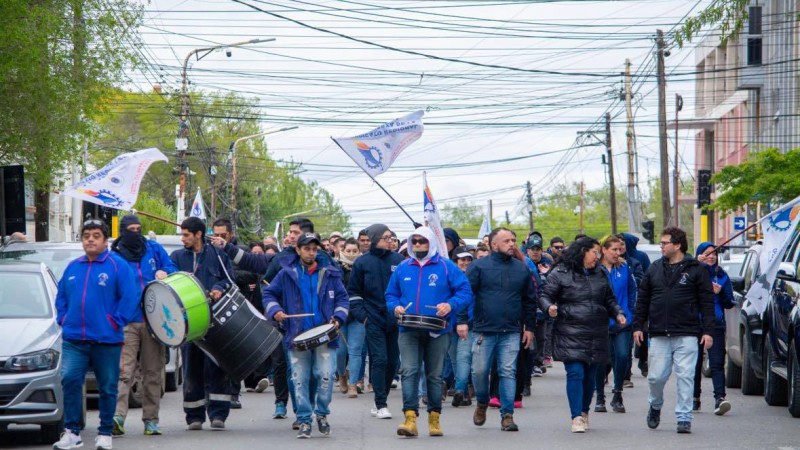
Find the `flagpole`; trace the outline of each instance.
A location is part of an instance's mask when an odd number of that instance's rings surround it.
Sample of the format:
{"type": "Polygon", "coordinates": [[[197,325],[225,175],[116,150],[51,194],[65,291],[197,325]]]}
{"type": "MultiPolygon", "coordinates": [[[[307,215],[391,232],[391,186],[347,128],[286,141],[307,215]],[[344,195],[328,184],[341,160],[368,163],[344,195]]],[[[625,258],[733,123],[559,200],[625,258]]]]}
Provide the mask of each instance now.
{"type": "Polygon", "coordinates": [[[143,211],[135,210],[137,209],[132,209],[129,211],[133,214],[138,214],[158,220],[162,221],[166,223],[180,227],[180,224],[174,221],[158,216],[143,211]]]}
{"type": "MultiPolygon", "coordinates": [[[[371,175],[365,171],[363,172],[380,188],[397,206],[411,221],[413,225],[416,229],[417,223],[409,214],[389,192],[371,175]]],[[[330,137],[333,142],[349,157],[353,159],[339,144],[333,137],[330,137]]],[[[357,163],[354,159],[353,161],[357,163]]]]}

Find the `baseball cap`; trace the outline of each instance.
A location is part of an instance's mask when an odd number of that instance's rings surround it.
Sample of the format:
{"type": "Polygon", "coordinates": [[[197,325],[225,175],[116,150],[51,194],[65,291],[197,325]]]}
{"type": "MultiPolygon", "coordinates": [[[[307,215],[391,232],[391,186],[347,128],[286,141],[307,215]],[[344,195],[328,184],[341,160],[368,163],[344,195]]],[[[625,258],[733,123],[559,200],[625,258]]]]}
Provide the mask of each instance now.
{"type": "Polygon", "coordinates": [[[529,238],[527,242],[526,248],[531,249],[536,247],[541,248],[542,248],[543,241],[541,236],[537,234],[532,234],[529,238]]]}
{"type": "Polygon", "coordinates": [[[454,253],[457,259],[458,258],[474,258],[474,256],[467,249],[467,247],[461,246],[454,249],[454,253]]]}
{"type": "Polygon", "coordinates": [[[298,239],[297,243],[297,247],[305,246],[313,242],[317,243],[317,245],[321,245],[320,239],[313,233],[305,233],[298,239]]]}

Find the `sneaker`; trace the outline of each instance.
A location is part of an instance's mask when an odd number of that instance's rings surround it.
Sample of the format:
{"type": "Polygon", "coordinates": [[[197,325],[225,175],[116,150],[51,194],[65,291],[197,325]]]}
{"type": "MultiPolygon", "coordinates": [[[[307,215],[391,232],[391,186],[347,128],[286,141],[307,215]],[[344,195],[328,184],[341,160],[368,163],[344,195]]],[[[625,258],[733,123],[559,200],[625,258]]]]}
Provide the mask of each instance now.
{"type": "Polygon", "coordinates": [[[319,431],[322,435],[326,436],[330,435],[331,430],[328,422],[326,416],[318,416],[317,418],[317,422],[319,431]]]}
{"type": "Polygon", "coordinates": [[[515,401],[514,404],[513,403],[515,409],[521,409],[523,407],[521,399],[520,401],[515,401]]]}
{"type": "Polygon", "coordinates": [[[144,431],[144,435],[152,436],[155,435],[159,435],[163,434],[159,431],[158,423],[154,421],[146,421],[145,424],[144,431]]]}
{"type": "Polygon", "coordinates": [[[502,407],[498,397],[494,397],[492,398],[491,398],[488,404],[489,407],[498,408],[502,407]]]}
{"type": "Polygon", "coordinates": [[[356,385],[348,385],[347,392],[347,394],[346,392],[348,398],[357,398],[359,393],[357,388],[356,385]]]}
{"type": "Polygon", "coordinates": [[[692,411],[695,412],[697,412],[701,410],[701,402],[700,398],[694,398],[693,401],[693,407],[692,411]]]}
{"type": "Polygon", "coordinates": [[[677,433],[682,434],[690,434],[691,432],[691,422],[687,421],[682,421],[677,423],[677,433]]]}
{"type": "Polygon", "coordinates": [[[211,429],[214,430],[220,430],[225,429],[225,424],[223,420],[221,419],[212,419],[211,422],[211,429]]]}
{"type": "Polygon", "coordinates": [[[544,358],[544,363],[542,363],[546,366],[544,367],[551,368],[553,367],[552,358],[548,356],[544,358]]]}
{"type": "Polygon", "coordinates": [[[624,380],[623,384],[623,388],[625,389],[629,389],[634,388],[634,383],[630,380],[624,380]]]}
{"type": "Polygon", "coordinates": [[[583,433],[586,431],[585,424],[584,420],[582,416],[579,416],[572,419],[571,428],[572,433],[583,433]]]}
{"type": "Polygon", "coordinates": [[[539,366],[535,366],[533,369],[533,377],[541,377],[543,376],[543,372],[541,368],[539,366]]]}
{"type": "Polygon", "coordinates": [[[287,416],[287,409],[285,403],[281,402],[279,402],[275,404],[275,411],[272,416],[273,419],[285,419],[287,416]]]}
{"type": "Polygon", "coordinates": [[[618,391],[614,393],[611,403],[611,406],[614,412],[619,413],[625,413],[626,411],[623,401],[622,393],[618,391]]]}
{"type": "Polygon", "coordinates": [[[195,431],[202,430],[203,426],[203,423],[199,421],[194,421],[196,422],[191,422],[187,427],[186,429],[190,431],[195,431]]]}
{"type": "Polygon", "coordinates": [[[724,398],[720,398],[716,400],[714,414],[720,416],[721,416],[728,412],[731,408],[731,404],[724,398]]]}
{"type": "Polygon", "coordinates": [[[647,424],[650,429],[655,429],[659,426],[660,422],[660,410],[656,410],[650,407],[647,415],[647,424]]]}
{"type": "Polygon", "coordinates": [[[370,411],[371,416],[376,417],[377,415],[378,409],[376,407],[372,407],[370,411]]]}
{"type": "Polygon", "coordinates": [[[98,435],[95,439],[95,446],[97,450],[112,450],[112,435],[98,435]]]}
{"type": "Polygon", "coordinates": [[[296,419],[292,424],[292,430],[299,430],[301,429],[301,425],[296,419]]]}
{"type": "Polygon", "coordinates": [[[467,396],[466,395],[463,401],[462,400],[461,406],[471,406],[472,404],[472,399],[467,396]]]}
{"type": "Polygon", "coordinates": [[[311,437],[311,433],[312,429],[310,424],[305,424],[305,423],[299,425],[299,430],[297,436],[298,439],[307,439],[311,437]]]}
{"type": "Polygon", "coordinates": [[[116,415],[113,417],[113,421],[112,436],[121,436],[125,434],[124,423],[124,417],[116,415]]]}
{"type": "Polygon", "coordinates": [[[531,386],[529,385],[525,385],[523,389],[522,396],[526,397],[530,397],[531,395],[531,386]]]}
{"type": "Polygon", "coordinates": [[[583,419],[584,423],[584,427],[585,431],[588,431],[589,429],[589,417],[588,413],[582,413],[581,416],[583,419]]]}
{"type": "Polygon", "coordinates": [[[501,431],[511,431],[515,432],[519,430],[518,426],[514,422],[512,414],[503,414],[501,421],[501,431]]]}
{"type": "Polygon", "coordinates": [[[383,407],[385,408],[380,408],[376,413],[376,417],[379,419],[391,419],[392,415],[388,409],[389,408],[383,407]]]}
{"type": "Polygon", "coordinates": [[[607,409],[604,400],[598,400],[595,407],[594,412],[599,413],[603,413],[607,412],[607,409]]]}
{"type": "Polygon", "coordinates": [[[237,394],[236,398],[232,399],[230,402],[230,409],[240,409],[242,408],[242,404],[237,394]]]}
{"type": "Polygon", "coordinates": [[[459,391],[455,391],[453,398],[452,403],[451,403],[453,407],[459,407],[463,405],[464,401],[464,396],[463,392],[459,391]]]}
{"type": "Polygon", "coordinates": [[[473,417],[473,423],[477,426],[481,426],[485,424],[486,418],[486,413],[488,406],[487,404],[482,404],[478,403],[474,412],[473,417]]]}
{"type": "Polygon", "coordinates": [[[80,434],[74,434],[71,430],[67,429],[62,433],[60,440],[53,444],[53,448],[59,450],[66,450],[70,449],[79,448],[83,446],[80,434]]]}
{"type": "Polygon", "coordinates": [[[369,383],[367,386],[367,392],[370,393],[374,392],[373,386],[372,383],[369,383]]]}
{"type": "Polygon", "coordinates": [[[344,374],[340,375],[338,379],[338,383],[339,389],[342,394],[347,394],[349,389],[348,381],[349,377],[349,371],[346,370],[344,374]]]}
{"type": "Polygon", "coordinates": [[[364,383],[363,380],[356,383],[356,389],[358,394],[363,394],[365,391],[364,383]]]}
{"type": "Polygon", "coordinates": [[[398,381],[395,379],[393,379],[391,383],[391,389],[397,389],[399,385],[398,381]]]}
{"type": "Polygon", "coordinates": [[[270,383],[268,378],[263,378],[258,381],[255,390],[256,393],[261,393],[267,390],[269,386],[270,383]]]}

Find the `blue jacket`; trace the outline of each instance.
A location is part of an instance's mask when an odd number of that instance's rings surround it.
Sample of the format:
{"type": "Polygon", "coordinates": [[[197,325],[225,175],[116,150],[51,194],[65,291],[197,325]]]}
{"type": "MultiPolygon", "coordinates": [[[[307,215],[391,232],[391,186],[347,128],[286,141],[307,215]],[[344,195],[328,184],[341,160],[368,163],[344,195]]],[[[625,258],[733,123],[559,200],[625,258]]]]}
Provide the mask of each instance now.
{"type": "Polygon", "coordinates": [[[70,341],[78,341],[108,344],[119,344],[124,342],[123,327],[141,314],[140,307],[141,288],[128,264],[118,255],[106,250],[93,261],[89,261],[85,255],[73,260],[67,267],[59,282],[56,300],[57,320],[63,330],[63,339],[70,341]]]}
{"type": "MultiPolygon", "coordinates": [[[[313,312],[315,315],[312,321],[314,326],[330,322],[333,317],[341,326],[345,324],[349,311],[349,297],[343,284],[341,270],[327,263],[328,259],[318,253],[316,275],[308,273],[297,256],[282,260],[282,269],[269,285],[262,288],[264,310],[267,317],[273,319],[275,314],[281,311],[289,315],[313,312]],[[310,298],[308,289],[302,289],[313,277],[317,280],[310,285],[314,287],[315,298],[310,298]],[[311,303],[310,311],[307,303],[311,303]]],[[[284,323],[287,331],[284,336],[284,347],[291,350],[293,338],[310,328],[304,318],[289,318],[284,323]]],[[[331,348],[338,348],[338,338],[328,343],[331,348]]]]}
{"type": "MultiPolygon", "coordinates": [[[[179,271],[163,247],[155,241],[147,240],[145,253],[139,262],[134,262],[128,261],[120,254],[114,252],[117,256],[126,261],[133,271],[138,286],[143,291],[148,283],[155,280],[155,274],[159,269],[169,274],[179,271]]],[[[139,309],[137,315],[131,322],[143,322],[141,309],[139,309]]]]}
{"type": "MultiPolygon", "coordinates": [[[[718,264],[711,266],[703,264],[708,270],[712,283],[716,283],[722,286],[720,292],[714,295],[715,326],[717,329],[726,328],[726,322],[724,313],[724,309],[729,309],[735,307],[735,300],[733,294],[732,284],[728,275],[718,264]]],[[[714,245],[709,242],[704,242],[699,244],[696,252],[696,256],[701,254],[710,247],[714,245]]]]}
{"type": "Polygon", "coordinates": [[[618,332],[631,326],[633,321],[633,312],[635,309],[635,303],[638,290],[636,281],[633,272],[628,264],[623,262],[618,266],[612,266],[610,272],[604,265],[599,264],[604,273],[607,277],[616,298],[617,304],[625,315],[627,322],[625,327],[621,328],[615,319],[609,319],[609,330],[613,332],[618,332]]]}
{"type": "Polygon", "coordinates": [[[642,274],[647,272],[651,263],[651,262],[647,254],[637,249],[637,245],[639,241],[639,238],[629,233],[623,233],[623,237],[626,247],[626,258],[630,257],[636,259],[641,264],[642,274]]]}
{"type": "MultiPolygon", "coordinates": [[[[410,303],[412,304],[406,311],[411,314],[436,317],[436,305],[442,303],[448,303],[452,309],[448,316],[448,328],[438,334],[449,333],[459,312],[467,308],[472,301],[472,292],[465,274],[449,259],[441,258],[434,247],[427,257],[421,261],[413,257],[402,262],[391,276],[385,294],[388,313],[394,315],[395,308],[399,306],[405,307],[410,303]]],[[[432,232],[429,241],[434,242],[432,232]]],[[[418,229],[413,235],[423,232],[418,229]]],[[[399,327],[401,332],[406,331],[403,327],[399,327]]]]}
{"type": "Polygon", "coordinates": [[[186,249],[180,249],[173,251],[170,257],[179,270],[191,273],[196,277],[207,291],[217,290],[224,293],[232,286],[228,276],[234,277],[234,270],[228,255],[209,244],[205,244],[200,253],[196,255],[192,250],[186,249]]]}
{"type": "MultiPolygon", "coordinates": [[[[533,281],[536,298],[538,298],[541,293],[541,290],[544,282],[537,264],[533,262],[531,258],[525,255],[525,260],[528,267],[531,272],[533,281]]],[[[536,310],[536,315],[538,322],[545,319],[544,313],[538,307],[536,310]]]]}

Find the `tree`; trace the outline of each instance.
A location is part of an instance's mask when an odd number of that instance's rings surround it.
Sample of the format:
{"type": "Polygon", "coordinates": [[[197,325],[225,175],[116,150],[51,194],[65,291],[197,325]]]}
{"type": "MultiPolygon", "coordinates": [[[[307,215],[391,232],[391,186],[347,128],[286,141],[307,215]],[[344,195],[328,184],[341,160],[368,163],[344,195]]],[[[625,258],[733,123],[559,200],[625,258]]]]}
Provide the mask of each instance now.
{"type": "Polygon", "coordinates": [[[465,199],[460,199],[456,205],[446,204],[442,209],[442,221],[445,227],[452,227],[465,235],[461,237],[468,237],[477,236],[480,227],[484,218],[484,212],[480,206],[474,205],[470,205],[465,199]]]}
{"type": "Polygon", "coordinates": [[[748,7],[751,2],[750,0],[713,0],[711,4],[699,13],[691,17],[687,18],[683,25],[677,31],[675,37],[679,46],[683,47],[686,42],[690,42],[704,27],[709,26],[717,27],[719,31],[722,45],[726,43],[728,39],[735,39],[743,29],[747,19],[748,7]]]}
{"type": "Polygon", "coordinates": [[[0,134],[0,163],[14,162],[25,165],[26,176],[34,188],[36,240],[47,240],[49,215],[49,194],[60,173],[75,160],[84,140],[91,132],[90,119],[104,108],[103,100],[111,88],[122,81],[125,69],[136,65],[137,28],[141,19],[141,7],[124,0],[3,0],[0,4],[0,40],[4,49],[0,54],[0,134]]]}
{"type": "Polygon", "coordinates": [[[771,203],[777,205],[791,200],[800,195],[800,179],[797,175],[800,171],[800,148],[781,153],[778,149],[768,149],[762,151],[750,153],[747,160],[738,166],[725,166],[711,178],[711,182],[715,184],[718,194],[715,200],[707,209],[719,211],[723,217],[744,207],[751,202],[771,203]]]}

